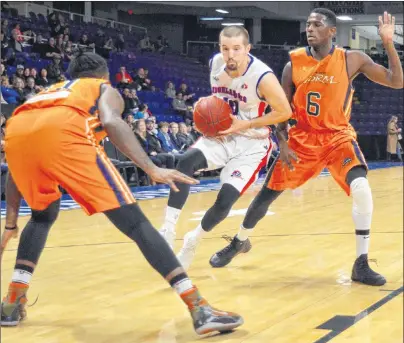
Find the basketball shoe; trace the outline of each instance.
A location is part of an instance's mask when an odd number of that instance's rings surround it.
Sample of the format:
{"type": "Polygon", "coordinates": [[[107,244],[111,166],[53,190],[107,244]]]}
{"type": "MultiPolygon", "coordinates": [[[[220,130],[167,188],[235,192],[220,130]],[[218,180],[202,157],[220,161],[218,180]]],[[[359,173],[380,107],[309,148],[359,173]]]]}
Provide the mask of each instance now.
{"type": "Polygon", "coordinates": [[[248,239],[244,241],[240,241],[235,235],[233,239],[228,236],[223,236],[226,240],[230,242],[230,244],[212,256],[209,262],[213,268],[218,268],[223,267],[230,263],[234,257],[241,253],[246,253],[250,251],[252,247],[250,240],[248,239]]]}
{"type": "Polygon", "coordinates": [[[206,300],[200,295],[196,287],[194,287],[181,294],[181,297],[187,305],[193,320],[193,325],[197,334],[202,335],[215,331],[224,332],[230,331],[243,324],[243,318],[239,315],[235,313],[218,310],[210,306],[206,300]]]}
{"type": "Polygon", "coordinates": [[[361,254],[356,260],[353,267],[351,279],[354,281],[373,286],[381,286],[386,283],[386,279],[380,274],[376,272],[371,269],[368,263],[368,254],[361,254]]]}
{"type": "Polygon", "coordinates": [[[8,294],[3,300],[1,307],[1,326],[17,326],[21,321],[25,319],[27,315],[25,307],[27,300],[26,294],[28,289],[28,285],[17,283],[11,283],[9,287],[8,294]]]}
{"type": "Polygon", "coordinates": [[[184,237],[184,242],[182,247],[180,251],[176,256],[179,261],[184,269],[184,270],[188,270],[194,258],[196,250],[196,248],[201,239],[201,237],[194,234],[194,232],[190,231],[184,237]]]}

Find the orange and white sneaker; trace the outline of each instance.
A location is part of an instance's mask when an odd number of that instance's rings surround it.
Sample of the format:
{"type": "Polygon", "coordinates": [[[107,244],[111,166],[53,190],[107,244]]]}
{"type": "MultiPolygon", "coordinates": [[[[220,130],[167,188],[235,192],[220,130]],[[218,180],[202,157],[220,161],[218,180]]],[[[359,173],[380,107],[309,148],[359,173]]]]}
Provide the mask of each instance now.
{"type": "Polygon", "coordinates": [[[181,294],[181,297],[187,305],[193,320],[194,329],[198,335],[201,335],[216,331],[221,332],[228,332],[240,326],[244,323],[243,318],[239,315],[235,313],[218,310],[210,306],[206,300],[200,295],[197,288],[193,286],[193,288],[181,294]]]}
{"type": "Polygon", "coordinates": [[[1,326],[17,326],[20,322],[26,318],[27,314],[25,307],[27,300],[26,294],[28,290],[28,285],[17,283],[11,283],[9,286],[9,290],[7,296],[3,300],[1,307],[1,326]]]}

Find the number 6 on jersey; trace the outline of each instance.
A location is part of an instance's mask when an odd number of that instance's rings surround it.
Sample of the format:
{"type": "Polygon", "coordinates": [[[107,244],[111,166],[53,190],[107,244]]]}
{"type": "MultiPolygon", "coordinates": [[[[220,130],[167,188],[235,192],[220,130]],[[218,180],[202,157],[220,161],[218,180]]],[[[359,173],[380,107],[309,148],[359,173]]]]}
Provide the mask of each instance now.
{"type": "Polygon", "coordinates": [[[317,92],[309,92],[307,95],[307,102],[306,111],[309,115],[318,117],[320,113],[320,105],[315,101],[321,99],[321,94],[317,92]]]}

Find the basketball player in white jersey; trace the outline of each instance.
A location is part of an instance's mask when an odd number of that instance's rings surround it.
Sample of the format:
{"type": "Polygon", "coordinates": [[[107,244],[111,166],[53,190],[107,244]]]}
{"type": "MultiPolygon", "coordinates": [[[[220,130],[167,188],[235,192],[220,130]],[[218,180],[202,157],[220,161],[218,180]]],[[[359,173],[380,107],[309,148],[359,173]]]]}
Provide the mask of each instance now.
{"type": "MultiPolygon", "coordinates": [[[[187,233],[184,238],[184,244],[180,252],[177,256],[184,268],[188,269],[194,256],[196,247],[205,233],[211,230],[227,216],[233,205],[248,187],[255,182],[261,168],[265,166],[272,147],[268,126],[290,119],[292,112],[286,96],[278,80],[269,67],[261,61],[249,54],[251,47],[247,30],[239,26],[229,26],[222,30],[219,37],[220,45],[220,53],[216,54],[210,62],[210,78],[212,93],[230,104],[233,111],[233,124],[228,130],[222,132],[224,136],[219,139],[202,137],[183,155],[177,166],[178,170],[188,175],[192,175],[199,170],[212,170],[223,168],[220,176],[222,185],[214,205],[209,209],[196,229],[187,233]],[[264,115],[265,109],[269,103],[272,110],[269,114],[264,115]]],[[[170,192],[166,214],[165,221],[160,232],[172,248],[176,234],[176,226],[179,216],[188,196],[190,187],[185,184],[177,184],[179,192],[170,192]]]]}

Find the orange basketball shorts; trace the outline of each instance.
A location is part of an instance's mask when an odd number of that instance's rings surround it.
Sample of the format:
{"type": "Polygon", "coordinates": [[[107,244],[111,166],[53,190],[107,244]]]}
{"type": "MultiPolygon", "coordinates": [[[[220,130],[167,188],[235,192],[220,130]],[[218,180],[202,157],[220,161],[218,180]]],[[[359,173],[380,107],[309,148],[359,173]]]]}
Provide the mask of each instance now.
{"type": "Polygon", "coordinates": [[[24,198],[31,208],[35,210],[43,210],[60,197],[59,185],[65,189],[72,197],[89,215],[112,209],[135,202],[133,195],[123,179],[106,155],[103,149],[96,141],[94,132],[91,128],[99,119],[95,118],[88,118],[71,108],[62,106],[24,112],[10,119],[7,125],[5,150],[9,169],[18,188],[24,198]]]}
{"type": "Polygon", "coordinates": [[[292,128],[289,133],[289,147],[294,150],[300,160],[299,163],[292,161],[294,168],[291,172],[287,166],[282,166],[280,159],[276,163],[273,172],[268,183],[268,188],[279,191],[287,189],[294,189],[302,185],[310,179],[319,175],[324,168],[328,169],[334,179],[347,194],[350,195],[350,189],[346,182],[347,173],[354,167],[359,166],[367,167],[365,159],[358,145],[354,132],[349,131],[334,133],[314,133],[301,130],[296,128],[292,128]]]}

